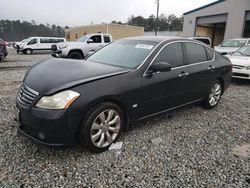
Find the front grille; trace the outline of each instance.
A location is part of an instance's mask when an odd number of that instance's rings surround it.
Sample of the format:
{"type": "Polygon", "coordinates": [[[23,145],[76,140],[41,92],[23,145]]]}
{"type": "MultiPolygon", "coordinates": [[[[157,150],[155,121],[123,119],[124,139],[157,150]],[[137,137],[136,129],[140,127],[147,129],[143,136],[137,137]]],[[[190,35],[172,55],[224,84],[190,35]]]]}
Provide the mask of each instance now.
{"type": "Polygon", "coordinates": [[[238,69],[244,69],[245,67],[246,66],[237,65],[233,65],[233,68],[238,69]]]}
{"type": "Polygon", "coordinates": [[[52,51],[55,52],[57,51],[57,45],[52,45],[51,48],[52,51]]]}
{"type": "Polygon", "coordinates": [[[233,73],[233,76],[245,77],[248,78],[250,76],[248,74],[238,73],[233,73]]]}
{"type": "Polygon", "coordinates": [[[18,101],[22,104],[29,107],[30,106],[31,106],[36,97],[40,94],[37,92],[25,85],[22,85],[19,91],[18,96],[18,101]]]}

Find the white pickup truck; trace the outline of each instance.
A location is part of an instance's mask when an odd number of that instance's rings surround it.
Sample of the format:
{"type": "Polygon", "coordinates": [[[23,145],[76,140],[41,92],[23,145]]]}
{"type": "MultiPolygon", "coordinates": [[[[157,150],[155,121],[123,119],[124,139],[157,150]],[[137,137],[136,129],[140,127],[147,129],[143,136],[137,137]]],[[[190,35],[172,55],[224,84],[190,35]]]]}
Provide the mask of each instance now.
{"type": "Polygon", "coordinates": [[[93,52],[106,45],[111,42],[112,42],[112,36],[109,34],[97,33],[93,33],[95,34],[91,34],[85,35],[81,37],[76,41],[59,43],[55,45],[52,45],[52,56],[54,57],[58,57],[76,59],[84,59],[88,54],[93,52]]]}

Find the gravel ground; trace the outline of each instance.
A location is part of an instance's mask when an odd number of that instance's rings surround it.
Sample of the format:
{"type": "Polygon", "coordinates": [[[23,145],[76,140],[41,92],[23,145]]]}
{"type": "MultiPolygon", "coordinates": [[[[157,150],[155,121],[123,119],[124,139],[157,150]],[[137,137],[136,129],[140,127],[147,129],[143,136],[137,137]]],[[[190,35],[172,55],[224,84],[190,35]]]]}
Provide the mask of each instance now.
{"type": "Polygon", "coordinates": [[[98,154],[92,154],[78,146],[70,148],[57,149],[38,145],[25,138],[16,135],[17,124],[14,120],[14,110],[15,96],[24,74],[28,67],[38,61],[50,58],[50,54],[26,55],[16,55],[12,49],[6,63],[0,63],[0,187],[144,187],[206,187],[210,188],[217,187],[250,187],[250,82],[244,81],[233,81],[232,85],[223,96],[219,106],[212,110],[206,110],[196,105],[190,106],[138,122],[133,124],[132,130],[122,135],[119,140],[123,143],[122,149],[109,151],[98,154]]]}

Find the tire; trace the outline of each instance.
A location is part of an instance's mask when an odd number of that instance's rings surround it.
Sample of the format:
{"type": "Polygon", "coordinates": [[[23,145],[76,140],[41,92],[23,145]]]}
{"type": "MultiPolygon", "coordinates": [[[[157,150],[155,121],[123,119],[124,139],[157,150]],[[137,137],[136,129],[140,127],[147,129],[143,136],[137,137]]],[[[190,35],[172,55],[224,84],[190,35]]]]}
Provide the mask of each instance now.
{"type": "Polygon", "coordinates": [[[69,53],[68,58],[73,59],[83,59],[84,57],[81,52],[75,51],[73,51],[69,53]]]}
{"type": "Polygon", "coordinates": [[[97,153],[102,152],[108,149],[110,145],[116,141],[119,137],[123,129],[124,121],[124,115],[120,107],[113,103],[102,103],[92,108],[87,114],[82,123],[82,126],[80,131],[79,138],[80,143],[82,143],[85,148],[91,152],[97,153]]]}
{"type": "Polygon", "coordinates": [[[222,92],[223,88],[222,90],[222,85],[221,81],[217,80],[215,80],[211,85],[209,89],[208,93],[204,100],[202,104],[203,107],[207,109],[211,109],[217,106],[219,102],[220,98],[221,99],[222,92]]]}
{"type": "Polygon", "coordinates": [[[25,49],[24,52],[24,54],[29,54],[29,55],[33,53],[33,50],[31,49],[25,49]]]}

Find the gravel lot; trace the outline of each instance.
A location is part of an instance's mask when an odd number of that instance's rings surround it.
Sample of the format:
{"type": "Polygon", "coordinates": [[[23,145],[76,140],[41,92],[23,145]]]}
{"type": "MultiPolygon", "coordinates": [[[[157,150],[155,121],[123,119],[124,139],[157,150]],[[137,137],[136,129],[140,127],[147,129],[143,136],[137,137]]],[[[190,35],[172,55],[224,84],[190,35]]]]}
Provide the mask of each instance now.
{"type": "Polygon", "coordinates": [[[210,188],[217,187],[250,187],[250,82],[244,81],[233,81],[232,85],[223,96],[219,106],[212,110],[206,110],[196,105],[186,107],[170,113],[160,115],[134,124],[132,130],[122,135],[119,141],[123,142],[122,149],[109,151],[98,154],[92,154],[78,146],[71,148],[57,149],[38,145],[25,138],[16,135],[17,124],[14,120],[14,107],[17,90],[26,71],[29,66],[42,60],[50,58],[50,54],[18,55],[13,50],[9,48],[9,55],[5,63],[0,63],[0,187],[144,187],[206,187],[210,188]]]}

